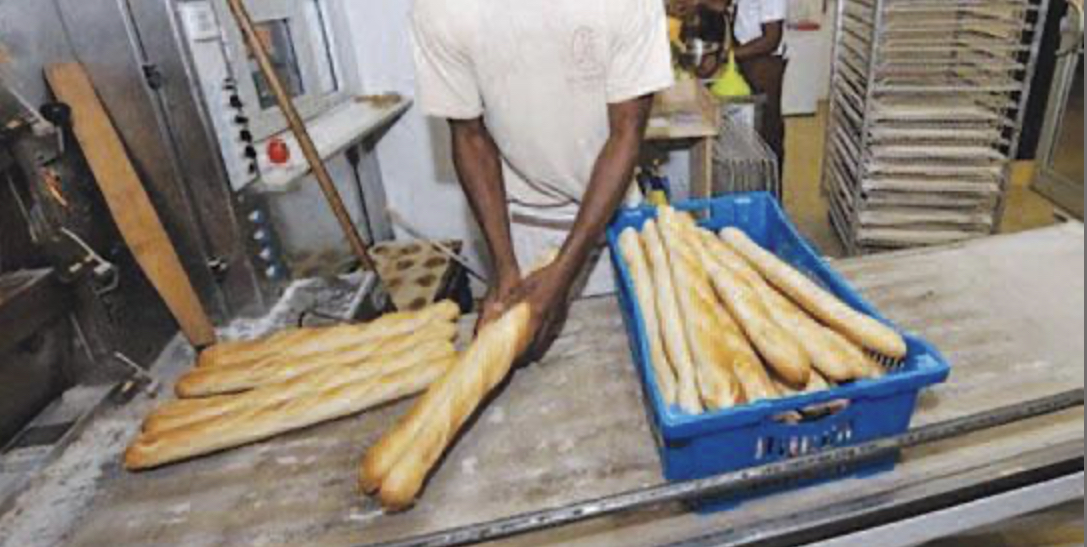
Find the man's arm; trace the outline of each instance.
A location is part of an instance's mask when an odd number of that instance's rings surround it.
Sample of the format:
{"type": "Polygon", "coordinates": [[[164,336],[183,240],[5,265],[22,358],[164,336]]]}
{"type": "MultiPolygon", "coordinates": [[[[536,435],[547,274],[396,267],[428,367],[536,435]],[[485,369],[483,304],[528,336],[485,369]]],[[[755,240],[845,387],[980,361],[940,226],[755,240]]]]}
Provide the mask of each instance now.
{"type": "Polygon", "coordinates": [[[784,21],[776,21],[774,22],[766,23],[762,25],[763,33],[761,37],[747,44],[737,46],[734,50],[737,60],[742,61],[762,56],[773,55],[779,48],[782,42],[784,34],[784,21]]]}
{"type": "Polygon", "coordinates": [[[593,252],[599,245],[606,227],[621,203],[630,185],[639,156],[652,105],[652,94],[608,106],[610,135],[596,161],[589,185],[574,225],[559,255],[551,265],[534,273],[522,282],[511,295],[508,303],[528,302],[532,311],[533,343],[526,356],[531,360],[543,357],[561,332],[570,302],[569,296],[575,282],[593,252]]]}
{"type": "Polygon", "coordinates": [[[606,227],[627,193],[635,171],[652,106],[652,94],[608,106],[610,135],[596,161],[586,193],[573,228],[564,245],[556,264],[564,277],[575,278],[600,242],[606,227]]]}
{"type": "MultiPolygon", "coordinates": [[[[481,227],[493,260],[497,277],[492,288],[490,300],[500,299],[520,281],[520,269],[513,249],[507,199],[499,150],[492,138],[482,118],[468,120],[450,120],[454,164],[462,187],[477,220],[481,227]]],[[[484,310],[484,316],[494,312],[497,310],[484,310]]]]}

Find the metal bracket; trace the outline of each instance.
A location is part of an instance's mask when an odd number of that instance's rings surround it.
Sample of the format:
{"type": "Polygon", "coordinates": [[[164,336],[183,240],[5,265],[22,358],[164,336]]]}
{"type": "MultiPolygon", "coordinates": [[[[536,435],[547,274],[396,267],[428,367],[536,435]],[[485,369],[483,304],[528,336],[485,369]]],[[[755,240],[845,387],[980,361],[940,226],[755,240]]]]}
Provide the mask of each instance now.
{"type": "Polygon", "coordinates": [[[165,78],[157,64],[144,64],[142,67],[144,77],[148,85],[151,89],[156,91],[161,90],[165,82],[165,78]]]}

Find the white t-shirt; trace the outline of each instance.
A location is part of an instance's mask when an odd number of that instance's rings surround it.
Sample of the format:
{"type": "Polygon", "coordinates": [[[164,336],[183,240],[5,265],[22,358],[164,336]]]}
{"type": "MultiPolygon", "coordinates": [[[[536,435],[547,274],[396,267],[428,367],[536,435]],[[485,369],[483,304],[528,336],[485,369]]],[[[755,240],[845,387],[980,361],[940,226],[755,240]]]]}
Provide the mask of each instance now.
{"type": "MultiPolygon", "coordinates": [[[[737,41],[742,45],[749,43],[763,36],[762,25],[786,20],[788,12],[787,0],[737,0],[734,35],[737,41]]],[[[777,51],[776,55],[784,55],[785,47],[784,42],[777,51]]]]}
{"type": "Polygon", "coordinates": [[[508,195],[513,203],[538,211],[576,209],[589,182],[596,159],[609,136],[608,104],[622,102],[671,87],[673,77],[663,1],[659,0],[416,0],[413,17],[419,105],[427,115],[452,119],[473,119],[482,115],[504,159],[508,195]]]}

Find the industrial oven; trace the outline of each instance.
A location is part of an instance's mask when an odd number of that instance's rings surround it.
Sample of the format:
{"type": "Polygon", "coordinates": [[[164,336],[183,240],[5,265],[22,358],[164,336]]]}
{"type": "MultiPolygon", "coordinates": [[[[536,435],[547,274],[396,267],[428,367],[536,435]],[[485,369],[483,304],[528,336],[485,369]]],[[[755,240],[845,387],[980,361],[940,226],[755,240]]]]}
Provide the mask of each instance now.
{"type": "MultiPolygon", "coordinates": [[[[8,285],[0,284],[0,319],[27,282],[52,304],[48,323],[66,331],[60,337],[76,357],[50,357],[41,365],[2,366],[14,360],[6,340],[0,346],[0,383],[35,399],[13,410],[0,406],[0,439],[67,384],[116,376],[127,368],[117,363],[117,354],[145,366],[177,329],[123,244],[65,121],[48,117],[51,98],[42,73],[48,64],[75,61],[83,64],[109,114],[207,312],[218,323],[267,312],[289,281],[297,277],[340,273],[351,266],[352,255],[279,112],[223,0],[0,0],[0,225],[3,229],[0,271],[8,285]]],[[[364,237],[372,242],[391,238],[384,191],[374,147],[382,132],[410,106],[401,97],[366,97],[359,77],[344,0],[250,0],[249,7],[280,74],[288,86],[364,237]]],[[[25,348],[26,338],[10,343],[25,348]]]]}

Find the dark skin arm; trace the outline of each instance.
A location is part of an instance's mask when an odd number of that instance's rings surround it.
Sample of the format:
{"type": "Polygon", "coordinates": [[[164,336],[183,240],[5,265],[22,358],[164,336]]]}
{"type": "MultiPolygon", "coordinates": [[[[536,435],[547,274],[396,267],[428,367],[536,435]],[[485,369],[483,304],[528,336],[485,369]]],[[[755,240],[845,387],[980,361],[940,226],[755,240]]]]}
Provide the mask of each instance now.
{"type": "Polygon", "coordinates": [[[511,292],[522,279],[512,243],[507,199],[499,150],[481,117],[470,120],[450,120],[454,164],[462,187],[485,238],[495,266],[496,278],[485,301],[481,317],[481,324],[491,321],[501,313],[500,302],[509,298],[511,292]]]}
{"type": "Polygon", "coordinates": [[[548,351],[560,332],[568,310],[570,292],[576,279],[601,240],[608,223],[622,202],[632,180],[639,156],[652,106],[652,95],[608,106],[610,135],[596,161],[586,193],[573,228],[558,256],[552,264],[527,277],[514,291],[504,307],[511,307],[522,302],[528,303],[532,310],[531,328],[534,341],[526,355],[527,359],[538,359],[548,351]]]}
{"type": "Polygon", "coordinates": [[[772,55],[776,52],[782,43],[784,32],[784,21],[777,21],[761,25],[763,33],[761,37],[749,43],[734,48],[734,50],[737,60],[742,62],[756,57],[772,55]]]}
{"type": "MultiPolygon", "coordinates": [[[[763,35],[750,43],[739,46],[733,48],[737,61],[741,62],[758,57],[772,55],[778,50],[783,39],[784,22],[778,21],[762,25],[763,35]]],[[[699,68],[698,73],[699,77],[708,78],[712,77],[717,73],[727,56],[727,52],[722,52],[721,56],[707,58],[699,68]]]]}

